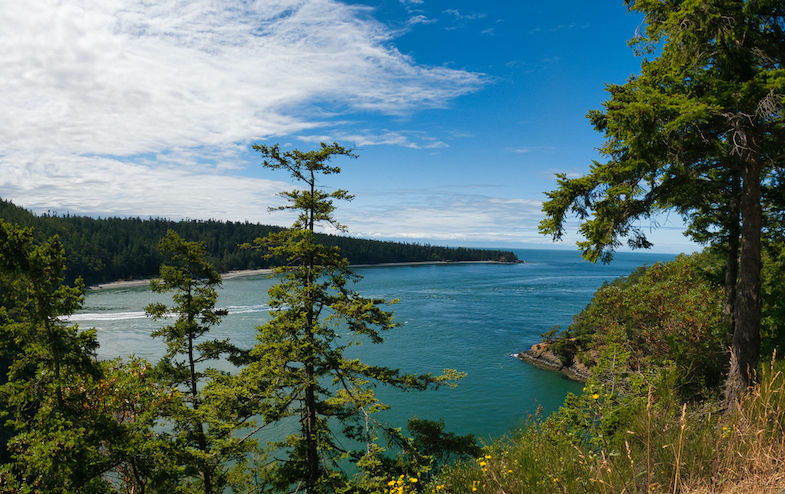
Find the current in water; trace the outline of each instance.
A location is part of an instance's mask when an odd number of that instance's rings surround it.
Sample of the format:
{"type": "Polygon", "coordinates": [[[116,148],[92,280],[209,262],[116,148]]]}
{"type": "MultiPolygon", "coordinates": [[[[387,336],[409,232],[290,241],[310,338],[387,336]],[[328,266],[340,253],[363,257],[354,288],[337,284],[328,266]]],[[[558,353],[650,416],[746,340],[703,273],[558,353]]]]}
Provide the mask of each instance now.
{"type": "MultiPolygon", "coordinates": [[[[557,409],[569,392],[580,392],[582,386],[556,373],[537,369],[511,356],[539,341],[541,334],[557,324],[565,328],[604,282],[630,273],[634,267],[672,259],[674,255],[645,253],[618,253],[610,265],[586,263],[576,251],[516,249],[516,254],[526,263],[511,265],[487,264],[462,264],[368,267],[354,270],[364,278],[354,288],[365,296],[400,300],[390,308],[401,325],[387,333],[383,345],[366,344],[348,349],[351,357],[373,364],[382,365],[414,373],[440,373],[445,367],[467,373],[455,389],[407,393],[379,388],[378,393],[392,408],[384,413],[384,420],[405,428],[407,418],[444,419],[448,430],[461,434],[473,433],[486,440],[504,435],[541,406],[546,414],[557,409]]],[[[101,346],[98,353],[103,359],[135,355],[154,362],[164,353],[164,342],[150,337],[150,332],[165,323],[146,318],[142,307],[153,301],[170,302],[170,296],[150,293],[145,287],[89,290],[82,310],[71,318],[83,328],[96,327],[101,346]]],[[[275,281],[263,275],[226,279],[219,291],[219,306],[228,309],[229,315],[211,332],[212,338],[230,338],[236,345],[250,348],[255,342],[255,327],[268,321],[267,290],[275,281]]]]}

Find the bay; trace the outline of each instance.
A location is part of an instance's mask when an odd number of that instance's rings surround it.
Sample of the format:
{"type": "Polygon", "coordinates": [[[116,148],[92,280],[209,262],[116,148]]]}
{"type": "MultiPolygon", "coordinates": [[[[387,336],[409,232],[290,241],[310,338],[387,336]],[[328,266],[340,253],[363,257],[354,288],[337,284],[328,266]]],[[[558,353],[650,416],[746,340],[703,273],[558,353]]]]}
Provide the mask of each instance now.
{"type": "MultiPolygon", "coordinates": [[[[580,392],[582,385],[556,373],[537,369],[512,356],[539,341],[541,334],[557,324],[565,328],[604,282],[630,273],[636,266],[674,259],[674,255],[649,253],[618,253],[610,265],[586,263],[576,251],[519,249],[514,252],[526,263],[510,265],[453,263],[355,268],[364,279],[353,288],[365,296],[399,300],[390,307],[401,326],[387,332],[383,345],[366,344],[348,349],[347,356],[413,373],[440,373],[446,367],[467,373],[455,389],[405,393],[380,387],[376,392],[393,408],[383,413],[383,420],[402,428],[412,416],[434,420],[443,418],[448,430],[461,434],[472,433],[486,440],[502,436],[541,406],[545,414],[558,409],[568,392],[580,392]]],[[[142,307],[153,301],[170,302],[170,296],[150,293],[145,287],[88,290],[84,307],[70,319],[84,328],[95,326],[101,346],[98,353],[101,358],[125,357],[132,354],[154,362],[164,353],[164,342],[150,338],[150,333],[165,323],[146,318],[142,307]]],[[[259,275],[227,279],[219,291],[219,306],[228,309],[229,315],[211,332],[212,338],[229,338],[238,346],[250,348],[255,342],[255,327],[269,320],[266,291],[276,280],[259,275]]]]}

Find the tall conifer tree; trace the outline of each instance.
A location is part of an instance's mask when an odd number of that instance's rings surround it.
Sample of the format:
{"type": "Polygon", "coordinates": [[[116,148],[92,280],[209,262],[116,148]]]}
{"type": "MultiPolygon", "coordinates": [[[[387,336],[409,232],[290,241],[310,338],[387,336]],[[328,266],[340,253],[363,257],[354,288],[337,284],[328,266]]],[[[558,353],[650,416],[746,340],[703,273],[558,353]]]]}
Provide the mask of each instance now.
{"type": "Polygon", "coordinates": [[[175,232],[170,230],[160,243],[161,252],[169,261],[161,266],[159,278],[151,280],[150,287],[153,292],[173,292],[174,305],[170,307],[162,303],[151,303],[145,309],[146,313],[156,319],[169,317],[170,312],[178,318],[173,323],[153,332],[152,336],[165,338],[168,350],[158,366],[162,382],[181,391],[184,399],[169,406],[162,412],[172,425],[178,459],[184,470],[186,482],[205,494],[222,493],[228,482],[232,463],[235,469],[240,470],[245,462],[244,454],[252,445],[232,436],[233,432],[245,424],[246,416],[238,417],[233,411],[218,408],[224,404],[224,400],[205,400],[201,389],[209,376],[217,376],[217,371],[205,367],[207,362],[221,358],[223,354],[237,352],[227,340],[205,339],[211,328],[219,323],[226,310],[216,308],[217,296],[216,288],[222,284],[221,276],[204,258],[206,248],[204,242],[187,242],[175,232]]]}
{"type": "Polygon", "coordinates": [[[448,369],[441,376],[405,374],[396,369],[370,365],[346,358],[343,351],[349,346],[367,341],[377,344],[383,342],[382,333],[397,326],[390,312],[383,310],[384,300],[363,297],[349,286],[361,278],[349,270],[347,260],[342,258],[337,248],[316,244],[313,231],[322,223],[343,232],[347,229],[334,218],[334,200],[348,200],[352,198],[344,189],[326,193],[318,184],[319,176],[339,173],[341,169],[327,164],[335,156],[355,157],[352,151],[336,144],[322,144],[320,149],[313,151],[282,151],[278,146],[254,145],[264,157],[263,165],[270,169],[288,171],[294,180],[304,185],[304,189],[280,193],[289,204],[275,209],[295,211],[297,218],[292,228],[257,240],[257,246],[287,260],[287,265],[277,268],[281,281],[269,290],[272,321],[258,328],[258,343],[251,353],[252,361],[240,377],[246,381],[254,375],[262,397],[265,420],[275,423],[288,417],[298,417],[298,432],[271,446],[280,453],[284,450],[288,457],[279,461],[272,476],[273,490],[286,491],[293,487],[300,492],[333,492],[347,488],[348,478],[342,473],[339,461],[357,462],[379,452],[375,444],[378,425],[372,414],[387,407],[377,399],[373,389],[378,382],[406,390],[423,390],[451,384],[460,375],[448,369]],[[347,444],[347,438],[365,446],[356,452],[347,444]]]}
{"type": "Polygon", "coordinates": [[[702,241],[716,239],[728,244],[727,307],[733,306],[732,360],[725,390],[729,403],[746,388],[760,352],[761,289],[761,239],[766,193],[781,194],[770,177],[783,165],[785,82],[782,65],[785,48],[785,3],[773,0],[626,0],[630,10],[645,14],[645,30],[636,41],[643,52],[659,54],[654,60],[644,62],[641,74],[623,85],[608,86],[611,94],[604,111],[589,113],[595,128],[608,136],[603,152],[611,159],[606,164],[595,163],[589,175],[575,179],[559,176],[559,189],[550,193],[544,208],[548,217],[541,223],[541,232],[561,238],[568,212],[577,213],[585,241],[578,242],[587,258],[609,260],[621,237],[628,237],[631,247],[651,246],[637,221],[667,210],[677,210],[687,218],[695,238],[702,241]],[[738,274],[734,272],[738,245],[738,274]]]}
{"type": "Polygon", "coordinates": [[[40,245],[33,243],[33,230],[14,227],[0,220],[0,339],[3,363],[0,391],[0,421],[15,434],[8,442],[9,462],[0,466],[0,492],[84,493],[113,491],[113,480],[123,477],[129,490],[154,483],[165,487],[167,479],[147,467],[164,465],[155,458],[159,446],[150,430],[154,422],[156,405],[166,400],[152,380],[145,363],[135,360],[127,363],[98,361],[96,355],[98,344],[94,330],[81,331],[77,326],[67,322],[67,317],[80,308],[84,297],[84,287],[79,278],[73,287],[62,285],[66,255],[56,235],[40,245]],[[133,475],[122,475],[133,470],[133,475]]]}

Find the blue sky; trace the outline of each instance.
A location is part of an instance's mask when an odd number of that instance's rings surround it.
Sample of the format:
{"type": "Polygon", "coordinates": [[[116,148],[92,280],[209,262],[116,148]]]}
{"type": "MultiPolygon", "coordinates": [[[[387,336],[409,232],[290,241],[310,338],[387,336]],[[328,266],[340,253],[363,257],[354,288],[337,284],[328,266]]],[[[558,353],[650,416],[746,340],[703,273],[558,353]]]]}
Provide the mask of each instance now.
{"type": "MultiPolygon", "coordinates": [[[[641,24],[640,16],[627,13],[621,1],[584,2],[393,0],[222,0],[110,0],[5,0],[0,13],[0,77],[4,87],[0,101],[0,197],[37,212],[54,211],[97,216],[128,216],[235,220],[287,225],[292,219],[266,210],[282,203],[275,193],[292,187],[286,175],[262,169],[250,146],[257,142],[307,150],[326,140],[357,148],[358,160],[336,160],[343,173],[324,180],[323,186],[347,188],[357,199],[339,206],[338,216],[354,236],[438,244],[495,247],[545,247],[552,242],[537,233],[544,193],[555,188],[557,171],[576,176],[586,173],[603,140],[584,117],[606,99],[605,83],[621,83],[640,69],[640,61],[626,44],[641,24]]],[[[657,252],[682,252],[696,249],[682,234],[679,218],[671,214],[651,233],[657,252]]],[[[568,224],[567,246],[575,242],[577,223],[568,224]]]]}

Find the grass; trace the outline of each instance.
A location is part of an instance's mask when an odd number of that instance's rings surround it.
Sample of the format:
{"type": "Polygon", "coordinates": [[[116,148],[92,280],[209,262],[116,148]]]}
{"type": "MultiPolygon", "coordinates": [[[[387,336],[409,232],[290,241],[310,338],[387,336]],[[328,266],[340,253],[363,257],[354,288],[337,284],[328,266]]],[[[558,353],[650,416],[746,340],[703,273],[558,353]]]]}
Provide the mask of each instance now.
{"type": "Polygon", "coordinates": [[[531,417],[528,424],[506,438],[485,447],[483,456],[477,460],[447,467],[425,488],[425,492],[456,493],[581,493],[622,494],[633,493],[710,494],[780,494],[785,487],[785,378],[779,369],[785,367],[785,362],[773,359],[758,372],[758,383],[730,410],[723,410],[718,399],[683,404],[667,389],[654,390],[651,386],[647,395],[628,397],[624,400],[604,400],[600,393],[589,391],[551,417],[531,417]]]}

